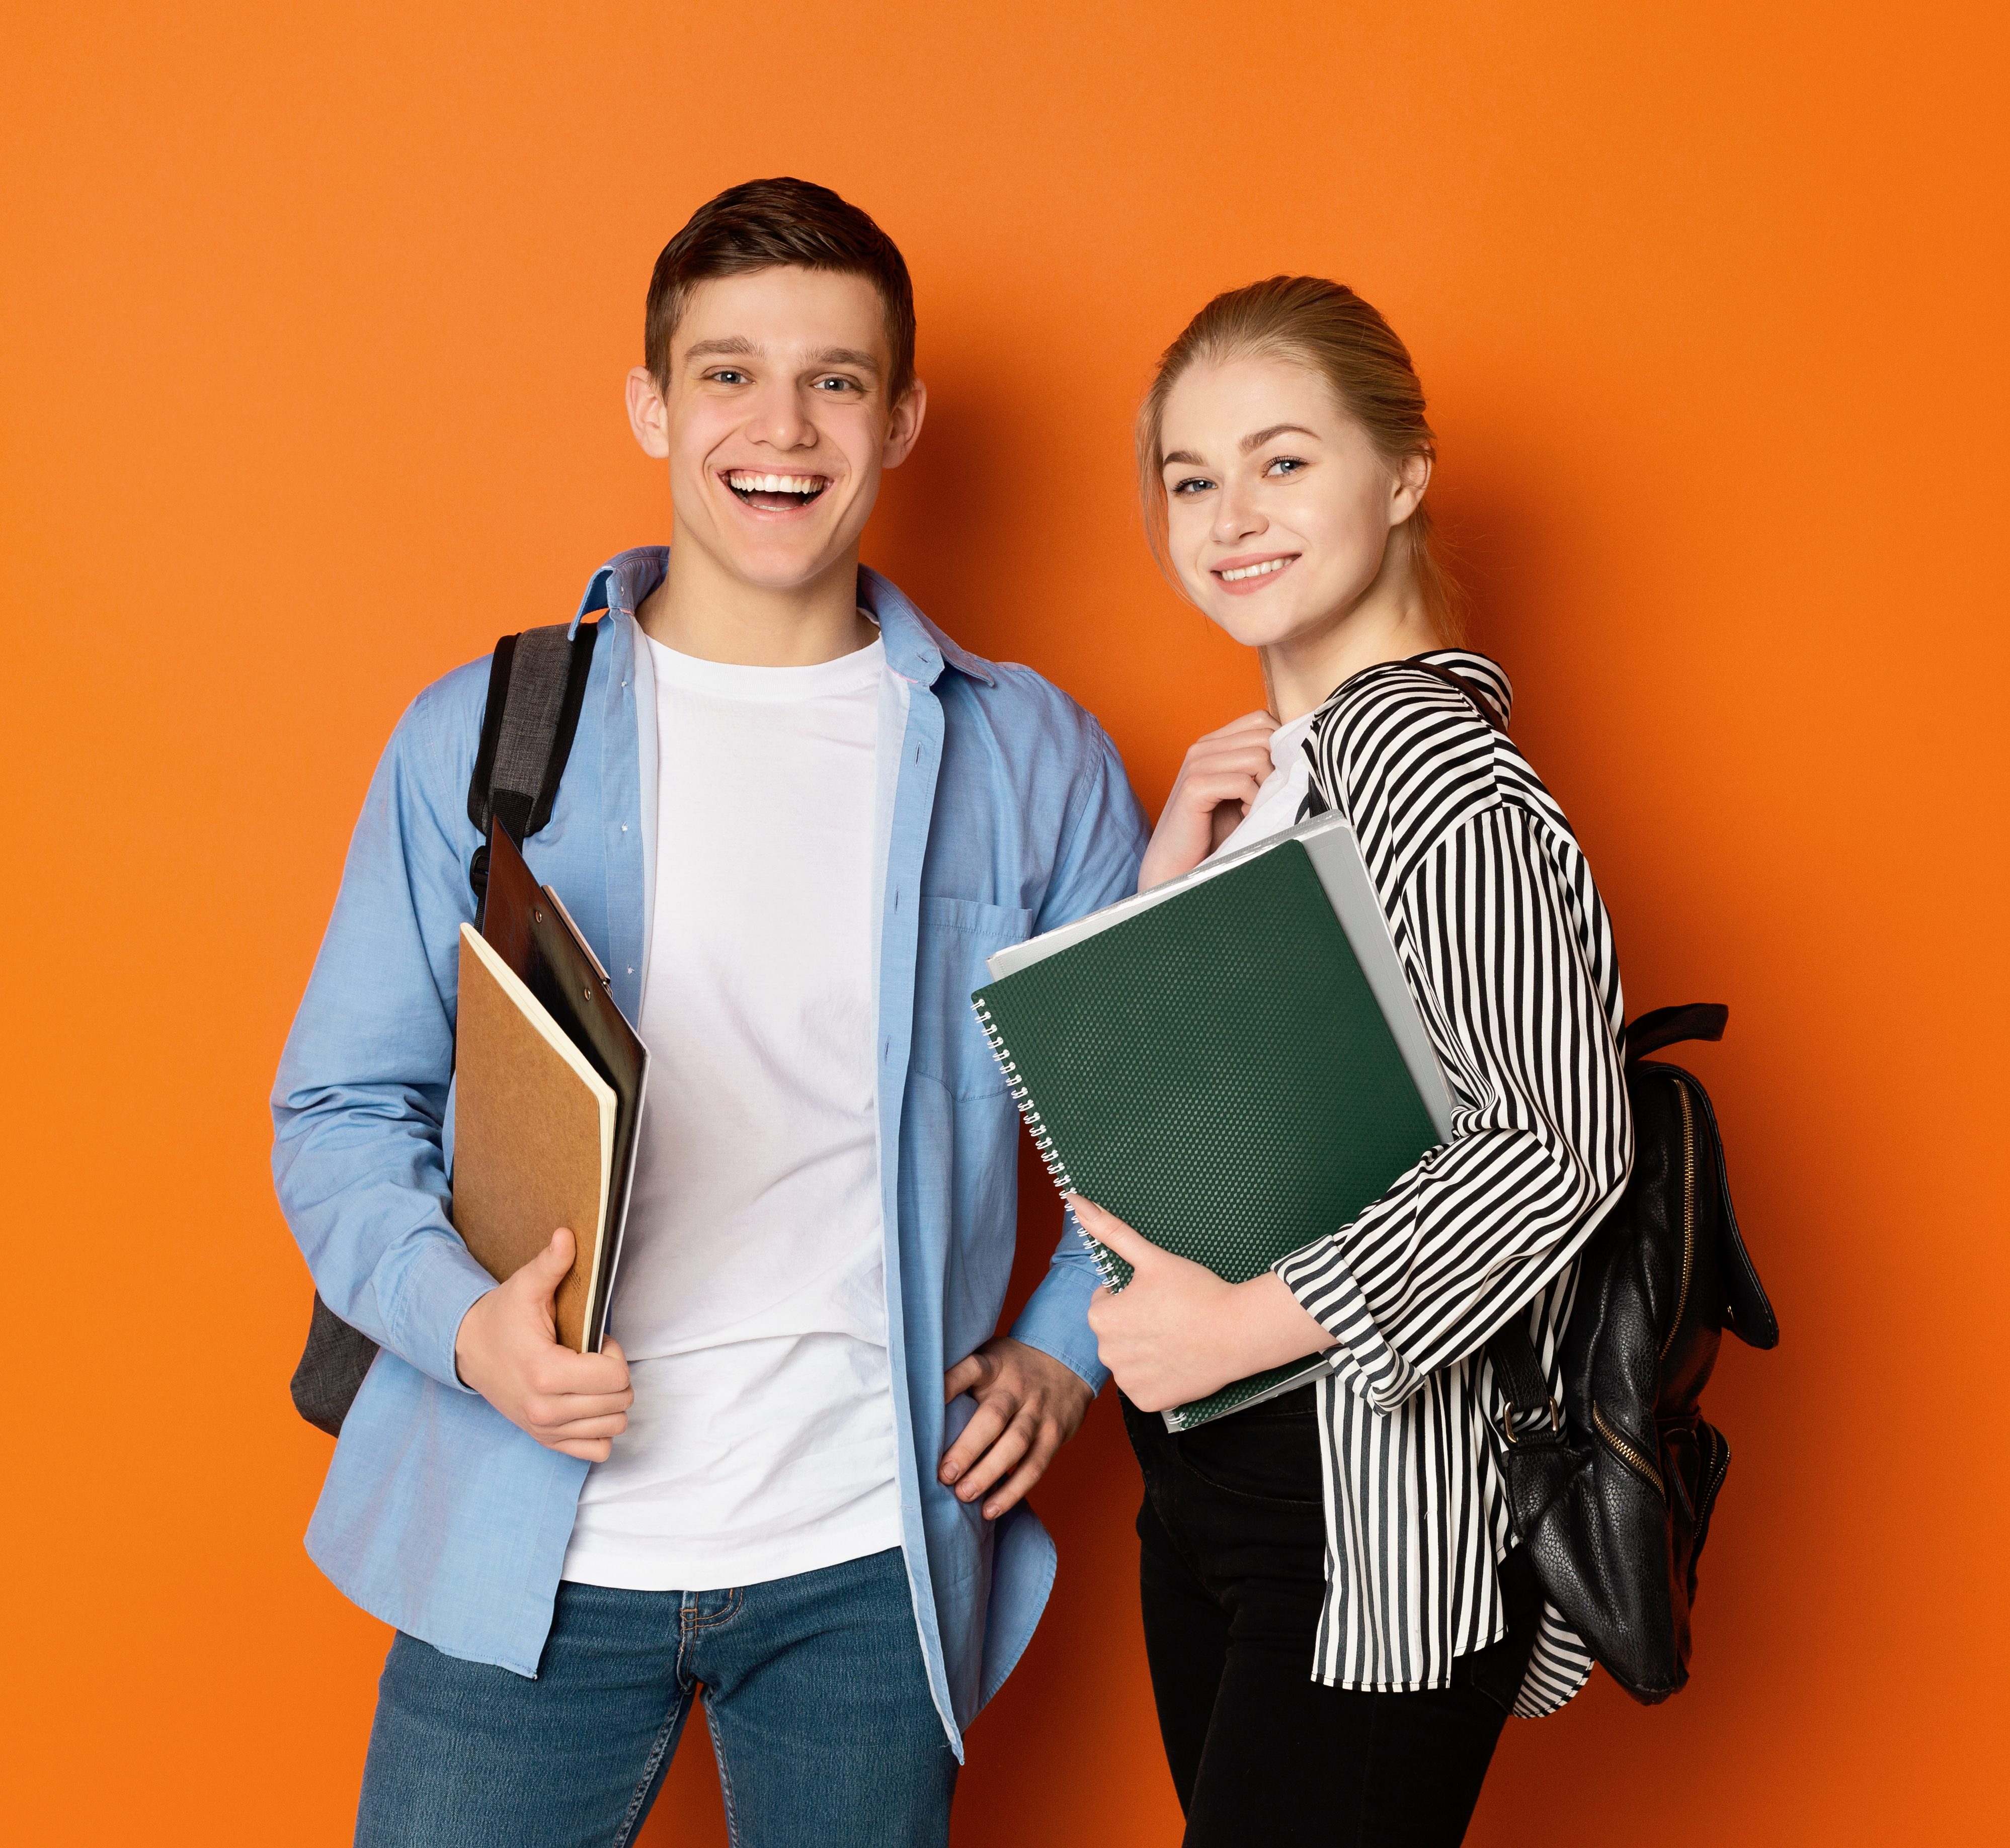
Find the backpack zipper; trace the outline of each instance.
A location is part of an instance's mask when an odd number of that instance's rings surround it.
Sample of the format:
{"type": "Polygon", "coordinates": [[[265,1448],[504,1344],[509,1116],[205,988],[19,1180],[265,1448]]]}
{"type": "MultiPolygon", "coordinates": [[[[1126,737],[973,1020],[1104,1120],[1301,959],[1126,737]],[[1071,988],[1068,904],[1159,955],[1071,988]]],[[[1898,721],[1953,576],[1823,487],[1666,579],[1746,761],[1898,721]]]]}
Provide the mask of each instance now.
{"type": "Polygon", "coordinates": [[[1682,1204],[1682,1241],[1678,1292],[1674,1311],[1660,1348],[1657,1362],[1664,1360],[1680,1326],[1691,1286],[1695,1255],[1696,1143],[1693,1104],[1686,1084],[1678,1078],[1675,1081],[1682,1118],[1683,1153],[1682,1204]]]}
{"type": "Polygon", "coordinates": [[[1658,1493],[1665,1502],[1666,1489],[1660,1472],[1643,1452],[1611,1425],[1595,1400],[1592,1403],[1592,1417],[1596,1431],[1610,1449],[1627,1465],[1653,1484],[1658,1493]]]}
{"type": "Polygon", "coordinates": [[[1706,1473],[1698,1505],[1706,1515],[1711,1509],[1728,1469],[1730,1456],[1729,1447],[1721,1435],[1713,1431],[1711,1466],[1706,1473]]]}

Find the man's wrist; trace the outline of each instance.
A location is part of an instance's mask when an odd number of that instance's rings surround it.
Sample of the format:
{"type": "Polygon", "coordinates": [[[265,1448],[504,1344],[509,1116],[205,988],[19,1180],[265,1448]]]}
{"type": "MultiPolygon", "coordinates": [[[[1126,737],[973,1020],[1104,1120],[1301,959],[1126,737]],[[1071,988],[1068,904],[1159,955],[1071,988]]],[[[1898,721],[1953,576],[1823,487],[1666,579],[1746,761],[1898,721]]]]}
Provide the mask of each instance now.
{"type": "Polygon", "coordinates": [[[456,1381],[464,1389],[472,1390],[466,1375],[465,1365],[468,1353],[470,1322],[479,1305],[493,1293],[492,1289],[478,1296],[468,1305],[456,1328],[453,1345],[452,1356],[456,1381]]]}
{"type": "Polygon", "coordinates": [[[462,1327],[472,1306],[497,1287],[496,1280],[474,1259],[456,1235],[449,1232],[441,1237],[428,1240],[405,1273],[396,1296],[383,1304],[388,1346],[401,1357],[440,1382],[461,1390],[471,1390],[460,1374],[458,1350],[462,1327]]]}
{"type": "Polygon", "coordinates": [[[1085,1404],[1095,1396],[1095,1387],[1064,1358],[1051,1353],[1036,1345],[1017,1336],[1007,1337],[1023,1350],[1028,1358],[1028,1362],[1036,1371],[1046,1376],[1053,1389],[1073,1396],[1078,1392],[1085,1404]]]}
{"type": "Polygon", "coordinates": [[[1085,1258],[1080,1262],[1054,1262],[1009,1331],[1010,1338],[1055,1360],[1083,1382],[1093,1397],[1110,1377],[1099,1360],[1096,1343],[1085,1319],[1089,1300],[1101,1279],[1085,1258]]]}
{"type": "Polygon", "coordinates": [[[1050,1364],[1079,1385],[1092,1400],[1110,1376],[1093,1358],[1093,1339],[1085,1348],[1084,1358],[1078,1361],[1069,1351],[1059,1351],[1046,1340],[1032,1338],[1023,1327],[1016,1325],[1006,1338],[1050,1364]]]}

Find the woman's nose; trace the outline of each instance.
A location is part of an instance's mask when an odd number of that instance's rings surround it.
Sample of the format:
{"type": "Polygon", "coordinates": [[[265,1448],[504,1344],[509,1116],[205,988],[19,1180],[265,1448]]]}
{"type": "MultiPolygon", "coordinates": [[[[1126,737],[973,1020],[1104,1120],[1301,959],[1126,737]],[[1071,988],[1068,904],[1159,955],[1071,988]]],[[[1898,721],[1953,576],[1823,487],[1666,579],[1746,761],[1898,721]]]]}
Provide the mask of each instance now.
{"type": "Polygon", "coordinates": [[[1211,535],[1217,543],[1233,543],[1264,530],[1266,523],[1249,495],[1237,487],[1226,487],[1218,500],[1211,535]]]}

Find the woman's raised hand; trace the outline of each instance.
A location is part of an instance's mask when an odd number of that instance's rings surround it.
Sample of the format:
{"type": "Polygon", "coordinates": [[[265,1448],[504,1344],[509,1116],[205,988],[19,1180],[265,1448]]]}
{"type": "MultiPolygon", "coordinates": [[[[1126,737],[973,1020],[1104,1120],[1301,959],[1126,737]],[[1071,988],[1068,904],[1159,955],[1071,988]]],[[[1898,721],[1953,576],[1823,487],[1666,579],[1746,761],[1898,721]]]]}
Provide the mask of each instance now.
{"type": "Polygon", "coordinates": [[[1138,889],[1145,891],[1191,871],[1225,839],[1242,818],[1273,768],[1268,747],[1278,721],[1269,711],[1249,712],[1201,738],[1188,750],[1144,857],[1138,889]]]}

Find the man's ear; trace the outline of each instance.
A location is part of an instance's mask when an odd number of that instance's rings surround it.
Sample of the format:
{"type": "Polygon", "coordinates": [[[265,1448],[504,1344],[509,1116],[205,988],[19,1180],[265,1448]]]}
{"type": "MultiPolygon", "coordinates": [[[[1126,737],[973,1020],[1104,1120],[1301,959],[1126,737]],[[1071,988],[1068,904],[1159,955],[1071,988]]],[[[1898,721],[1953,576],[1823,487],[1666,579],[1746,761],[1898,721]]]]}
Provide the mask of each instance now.
{"type": "Polygon", "coordinates": [[[911,450],[920,433],[926,412],[926,388],[924,382],[917,377],[901,398],[893,406],[882,450],[882,467],[890,470],[899,466],[911,450]]]}
{"type": "Polygon", "coordinates": [[[1397,466],[1392,488],[1389,523],[1392,528],[1408,519],[1417,509],[1423,500],[1433,469],[1433,458],[1426,453],[1414,453],[1403,458],[1397,466]]]}
{"type": "Polygon", "coordinates": [[[666,403],[651,372],[645,367],[636,367],[628,373],[626,381],[627,405],[631,429],[644,453],[656,459],[666,459],[669,453],[669,415],[666,403]]]}

